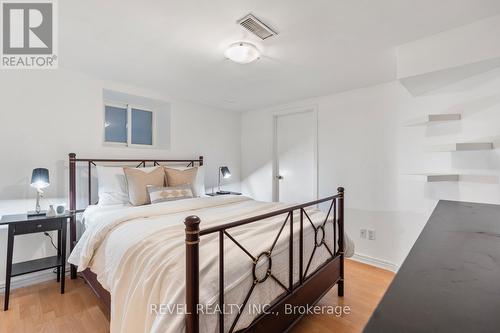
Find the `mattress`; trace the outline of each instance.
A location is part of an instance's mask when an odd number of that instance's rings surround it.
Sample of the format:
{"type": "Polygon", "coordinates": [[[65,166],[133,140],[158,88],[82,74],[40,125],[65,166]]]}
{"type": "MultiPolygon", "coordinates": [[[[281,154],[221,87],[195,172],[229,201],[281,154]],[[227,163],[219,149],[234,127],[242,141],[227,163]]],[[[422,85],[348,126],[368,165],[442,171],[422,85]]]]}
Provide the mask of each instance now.
{"type": "MultiPolygon", "coordinates": [[[[183,332],[185,328],[183,307],[185,302],[185,245],[184,220],[186,216],[195,215],[200,216],[202,229],[285,208],[287,204],[259,202],[243,196],[219,196],[217,197],[195,198],[138,207],[117,206],[113,207],[91,207],[83,214],[86,229],[69,258],[70,263],[77,265],[79,271],[89,268],[97,275],[97,279],[111,295],[111,332],[183,332]]],[[[245,297],[253,284],[252,261],[237,245],[225,236],[225,267],[224,278],[225,312],[224,321],[225,331],[229,330],[245,297]]],[[[202,307],[200,317],[200,332],[218,332],[218,316],[217,309],[219,292],[218,277],[218,233],[202,236],[200,243],[200,303],[202,307]]],[[[230,234],[254,256],[269,250],[285,221],[286,214],[229,230],[230,234]]],[[[258,310],[264,305],[269,304],[284,292],[279,283],[270,278],[255,287],[247,304],[234,330],[246,328],[259,314],[258,310]]],[[[288,286],[289,267],[288,262],[289,228],[284,228],[272,252],[272,273],[283,285],[288,286]]],[[[304,223],[304,267],[312,252],[314,241],[314,230],[307,219],[304,223]]],[[[331,257],[325,246],[316,250],[311,263],[310,272],[331,257]]],[[[299,235],[297,226],[294,231],[294,281],[298,281],[299,235]]],[[[315,225],[323,223],[326,214],[313,208],[308,210],[308,214],[315,225]]],[[[333,251],[333,222],[329,221],[326,228],[326,243],[333,251]]],[[[257,273],[262,274],[268,267],[263,260],[257,267],[257,273]]],[[[347,239],[347,254],[354,252],[352,242],[347,239]]]]}

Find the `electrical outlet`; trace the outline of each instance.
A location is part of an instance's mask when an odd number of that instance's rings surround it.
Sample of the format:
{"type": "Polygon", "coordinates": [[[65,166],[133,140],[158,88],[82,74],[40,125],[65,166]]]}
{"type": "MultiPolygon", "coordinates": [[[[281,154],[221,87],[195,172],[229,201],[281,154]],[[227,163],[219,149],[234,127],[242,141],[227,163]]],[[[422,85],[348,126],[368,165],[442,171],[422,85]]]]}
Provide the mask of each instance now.
{"type": "Polygon", "coordinates": [[[374,240],[376,239],[376,235],[375,230],[369,229],[368,232],[368,239],[370,240],[374,240]]]}
{"type": "Polygon", "coordinates": [[[360,229],[360,238],[365,239],[367,238],[367,230],[365,229],[360,229]]]}

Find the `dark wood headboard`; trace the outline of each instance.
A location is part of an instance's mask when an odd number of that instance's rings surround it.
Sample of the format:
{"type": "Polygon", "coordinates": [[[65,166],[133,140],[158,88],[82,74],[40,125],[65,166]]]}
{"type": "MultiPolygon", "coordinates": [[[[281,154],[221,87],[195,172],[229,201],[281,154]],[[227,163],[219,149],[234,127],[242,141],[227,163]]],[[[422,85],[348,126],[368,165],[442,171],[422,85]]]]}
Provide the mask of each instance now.
{"type": "MultiPolygon", "coordinates": [[[[75,214],[70,221],[70,250],[72,251],[77,241],[76,228],[76,213],[80,213],[84,209],[77,209],[76,205],[76,173],[77,163],[82,163],[87,165],[88,169],[88,204],[92,205],[92,173],[92,166],[96,166],[96,163],[114,163],[119,164],[134,163],[138,163],[137,167],[146,167],[148,163],[154,166],[170,163],[187,163],[187,166],[203,165],[203,156],[200,156],[196,159],[169,159],[165,160],[157,159],[103,159],[99,158],[93,159],[83,159],[77,158],[75,153],[69,153],[69,210],[75,214]]],[[[71,265],[71,277],[76,279],[76,266],[71,265]]]]}

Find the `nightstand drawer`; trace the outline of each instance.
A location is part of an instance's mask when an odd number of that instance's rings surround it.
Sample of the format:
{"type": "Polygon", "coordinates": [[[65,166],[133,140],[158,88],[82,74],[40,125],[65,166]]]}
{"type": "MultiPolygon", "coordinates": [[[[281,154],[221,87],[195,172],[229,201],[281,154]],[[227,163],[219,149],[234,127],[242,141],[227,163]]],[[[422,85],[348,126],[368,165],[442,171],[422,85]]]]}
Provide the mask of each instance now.
{"type": "Polygon", "coordinates": [[[35,221],[37,220],[27,222],[19,223],[16,225],[11,225],[14,229],[14,234],[17,235],[24,234],[35,233],[54,230],[60,229],[61,225],[61,219],[52,219],[54,220],[49,220],[35,221]]]}

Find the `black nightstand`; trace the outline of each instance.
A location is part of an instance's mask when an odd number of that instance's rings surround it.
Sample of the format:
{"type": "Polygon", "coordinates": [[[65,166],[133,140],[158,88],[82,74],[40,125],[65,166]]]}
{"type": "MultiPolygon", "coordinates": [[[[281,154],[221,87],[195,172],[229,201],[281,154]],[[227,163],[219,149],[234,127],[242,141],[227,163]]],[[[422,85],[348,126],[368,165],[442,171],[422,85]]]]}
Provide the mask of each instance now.
{"type": "Polygon", "coordinates": [[[4,215],[0,221],[0,225],[8,225],[7,261],[5,285],[4,311],[8,310],[11,278],[17,276],[52,268],[57,268],[57,282],[61,281],[61,294],[64,294],[65,282],[66,242],[67,224],[67,220],[74,215],[68,212],[63,215],[54,217],[40,216],[29,217],[25,214],[17,215],[4,215]],[[14,240],[15,236],[20,235],[50,231],[54,231],[58,230],[58,238],[57,245],[58,251],[56,256],[37,259],[24,262],[12,263],[14,240]]]}
{"type": "Polygon", "coordinates": [[[212,196],[229,195],[240,195],[243,193],[236,192],[232,192],[228,191],[228,192],[221,193],[217,192],[212,193],[208,193],[205,195],[212,196]]]}

